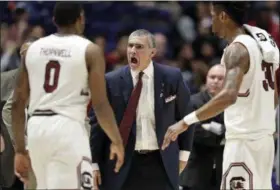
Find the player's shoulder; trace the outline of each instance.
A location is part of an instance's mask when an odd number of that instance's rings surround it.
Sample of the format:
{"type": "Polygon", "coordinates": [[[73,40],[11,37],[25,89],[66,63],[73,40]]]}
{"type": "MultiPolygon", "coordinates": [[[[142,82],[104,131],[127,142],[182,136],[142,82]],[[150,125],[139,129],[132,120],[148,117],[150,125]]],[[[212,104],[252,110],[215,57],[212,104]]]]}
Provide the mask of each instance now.
{"type": "Polygon", "coordinates": [[[91,41],[86,38],[82,36],[77,35],[73,35],[73,40],[80,41],[80,42],[89,44],[92,43],[91,41]]]}
{"type": "Polygon", "coordinates": [[[246,45],[251,45],[249,44],[256,45],[257,45],[257,43],[253,37],[251,35],[247,34],[243,34],[238,36],[235,38],[235,39],[232,44],[236,43],[236,42],[246,45]]]}

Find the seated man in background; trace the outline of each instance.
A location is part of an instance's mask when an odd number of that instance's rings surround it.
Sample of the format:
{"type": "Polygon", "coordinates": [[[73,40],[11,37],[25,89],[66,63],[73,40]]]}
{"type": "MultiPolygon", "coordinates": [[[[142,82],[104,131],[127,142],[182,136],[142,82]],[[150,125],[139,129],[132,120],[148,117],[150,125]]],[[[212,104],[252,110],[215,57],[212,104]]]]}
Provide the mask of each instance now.
{"type": "MultiPolygon", "coordinates": [[[[11,110],[13,99],[13,88],[12,88],[5,104],[2,111],[2,118],[6,128],[9,133],[12,144],[14,141],[14,136],[12,130],[12,123],[11,110]]],[[[25,189],[36,189],[36,180],[34,174],[32,170],[30,170],[29,177],[29,181],[27,185],[26,184],[25,189]]],[[[38,39],[36,38],[29,38],[22,46],[20,51],[20,55],[21,55],[25,52],[32,42],[36,41],[38,39]]],[[[14,84],[16,77],[18,69],[13,70],[13,71],[14,72],[12,81],[9,82],[14,84]]],[[[14,174],[14,169],[12,169],[12,170],[14,174]]],[[[18,183],[22,183],[20,182],[15,182],[18,183]]],[[[13,72],[12,71],[8,71],[11,72],[13,72]]],[[[12,158],[14,156],[13,154],[12,158]]],[[[13,159],[14,158],[10,159],[13,160],[13,159]]],[[[13,165],[13,162],[12,163],[13,165]]]]}
{"type": "MultiPolygon", "coordinates": [[[[181,185],[184,187],[183,190],[219,190],[222,176],[222,162],[224,145],[223,145],[222,141],[224,137],[225,128],[224,123],[223,113],[217,116],[206,121],[194,124],[196,129],[194,139],[193,146],[189,160],[187,165],[181,177],[181,185]],[[215,165],[215,170],[212,169],[215,165]]],[[[208,71],[206,83],[206,90],[205,90],[194,95],[192,95],[191,100],[195,110],[201,107],[206,103],[222,89],[223,82],[225,75],[225,66],[218,64],[220,65],[215,65],[208,71]]]]}

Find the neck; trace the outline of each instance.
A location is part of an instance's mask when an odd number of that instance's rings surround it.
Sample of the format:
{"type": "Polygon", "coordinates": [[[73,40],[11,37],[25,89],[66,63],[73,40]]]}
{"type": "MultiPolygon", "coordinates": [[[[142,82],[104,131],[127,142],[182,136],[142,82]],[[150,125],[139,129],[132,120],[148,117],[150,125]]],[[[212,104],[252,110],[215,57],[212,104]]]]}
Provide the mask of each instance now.
{"type": "Polygon", "coordinates": [[[241,27],[232,27],[231,29],[230,27],[227,33],[227,36],[225,38],[226,40],[229,44],[233,42],[233,41],[237,36],[245,33],[244,29],[241,27]]]}
{"type": "Polygon", "coordinates": [[[58,34],[63,35],[67,35],[74,34],[78,35],[78,31],[73,27],[62,27],[58,29],[58,34]]]}
{"type": "Polygon", "coordinates": [[[143,69],[142,71],[143,71],[147,68],[148,68],[149,65],[152,64],[150,60],[143,69]]]}
{"type": "Polygon", "coordinates": [[[144,67],[140,69],[141,68],[135,69],[134,69],[131,67],[130,67],[132,71],[136,72],[140,72],[145,70],[149,65],[150,64],[152,64],[150,61],[149,64],[145,65],[145,67],[144,67]]]}

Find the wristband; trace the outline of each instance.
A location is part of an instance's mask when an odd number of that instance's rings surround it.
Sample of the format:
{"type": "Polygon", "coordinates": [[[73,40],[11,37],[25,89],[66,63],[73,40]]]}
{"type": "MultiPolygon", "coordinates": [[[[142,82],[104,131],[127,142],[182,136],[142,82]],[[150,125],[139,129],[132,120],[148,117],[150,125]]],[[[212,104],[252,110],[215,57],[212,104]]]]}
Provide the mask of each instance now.
{"type": "Polygon", "coordinates": [[[198,119],[195,111],[189,114],[183,118],[184,122],[189,126],[195,123],[199,122],[199,119],[198,119]]]}

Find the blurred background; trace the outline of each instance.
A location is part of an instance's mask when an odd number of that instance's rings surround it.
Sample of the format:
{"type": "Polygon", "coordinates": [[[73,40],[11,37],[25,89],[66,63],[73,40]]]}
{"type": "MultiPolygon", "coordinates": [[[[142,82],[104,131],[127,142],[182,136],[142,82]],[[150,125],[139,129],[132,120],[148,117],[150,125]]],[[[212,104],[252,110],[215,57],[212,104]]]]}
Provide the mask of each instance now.
{"type": "MultiPolygon", "coordinates": [[[[133,30],[142,28],[150,31],[155,34],[158,51],[155,61],[164,64],[172,65],[181,69],[185,80],[189,85],[192,93],[196,93],[202,89],[208,69],[211,65],[219,63],[225,43],[212,35],[211,28],[210,3],[206,2],[177,1],[165,2],[155,1],[157,2],[138,2],[85,2],[86,23],[85,36],[97,44],[104,50],[107,66],[107,72],[121,66],[127,64],[126,55],[126,47],[128,36],[133,30]]],[[[1,2],[1,72],[12,70],[19,66],[19,48],[24,41],[31,37],[42,37],[57,31],[52,21],[52,12],[55,2],[36,1],[32,2],[8,1],[10,2],[1,2]]],[[[275,1],[261,2],[251,2],[251,7],[248,11],[248,23],[258,26],[267,30],[271,33],[278,45],[280,45],[279,22],[280,3],[275,1]]]]}
{"type": "MultiPolygon", "coordinates": [[[[211,25],[210,2],[188,1],[152,2],[146,1],[136,2],[111,2],[107,1],[103,2],[91,1],[93,2],[85,2],[84,6],[86,18],[86,25],[84,35],[89,39],[99,45],[103,50],[107,66],[106,73],[127,64],[126,53],[126,48],[129,34],[134,30],[139,29],[146,29],[155,34],[156,43],[158,51],[154,61],[180,68],[184,79],[188,85],[192,94],[199,92],[205,88],[206,75],[210,67],[215,64],[219,64],[226,43],[211,34],[211,25]]],[[[52,20],[52,12],[55,2],[33,1],[24,2],[20,1],[0,1],[1,18],[1,46],[0,51],[1,59],[1,109],[13,89],[14,83],[14,74],[20,63],[20,59],[19,50],[24,41],[33,37],[39,38],[57,32],[52,20]],[[3,83],[2,76],[8,78],[7,75],[12,77],[3,83]]],[[[248,10],[247,23],[267,30],[272,35],[279,48],[280,44],[279,22],[280,2],[274,1],[257,1],[251,2],[251,6],[248,10]]],[[[273,176],[273,182],[275,185],[275,179],[273,176]]]]}

